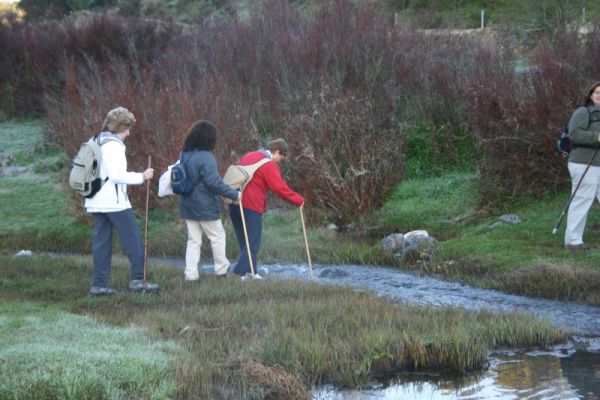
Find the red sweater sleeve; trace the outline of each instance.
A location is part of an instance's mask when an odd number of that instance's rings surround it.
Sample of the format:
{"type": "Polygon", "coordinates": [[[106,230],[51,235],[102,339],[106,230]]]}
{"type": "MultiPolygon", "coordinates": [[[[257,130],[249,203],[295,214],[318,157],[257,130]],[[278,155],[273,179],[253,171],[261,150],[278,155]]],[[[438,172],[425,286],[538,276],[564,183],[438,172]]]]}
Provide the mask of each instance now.
{"type": "Polygon", "coordinates": [[[281,176],[279,166],[274,162],[268,162],[261,168],[265,176],[265,180],[270,189],[279,197],[299,207],[304,203],[304,198],[289,187],[281,176]]]}

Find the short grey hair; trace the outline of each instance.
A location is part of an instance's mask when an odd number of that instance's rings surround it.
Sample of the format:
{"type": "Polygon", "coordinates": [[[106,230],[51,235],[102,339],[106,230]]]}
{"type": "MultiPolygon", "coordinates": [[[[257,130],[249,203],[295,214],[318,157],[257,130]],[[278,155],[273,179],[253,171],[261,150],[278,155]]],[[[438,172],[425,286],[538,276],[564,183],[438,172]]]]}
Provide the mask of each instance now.
{"type": "Polygon", "coordinates": [[[103,130],[108,131],[114,133],[118,133],[122,132],[126,130],[135,124],[136,120],[134,116],[130,111],[123,107],[118,107],[108,112],[103,124],[103,130]]]}

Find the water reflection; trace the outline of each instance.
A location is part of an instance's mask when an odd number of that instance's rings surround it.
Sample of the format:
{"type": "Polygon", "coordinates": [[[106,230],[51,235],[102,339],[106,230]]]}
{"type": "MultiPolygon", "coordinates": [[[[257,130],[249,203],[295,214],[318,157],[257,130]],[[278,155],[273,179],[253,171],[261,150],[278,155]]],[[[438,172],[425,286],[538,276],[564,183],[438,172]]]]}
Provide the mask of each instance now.
{"type": "Polygon", "coordinates": [[[470,375],[460,381],[449,379],[433,379],[422,376],[402,377],[391,382],[386,386],[381,385],[368,390],[338,390],[328,387],[314,392],[313,400],[358,400],[425,399],[429,400],[468,399],[478,400],[495,399],[561,400],[576,399],[596,400],[600,398],[600,354],[582,351],[566,352],[562,348],[551,352],[498,352],[490,355],[490,368],[483,373],[470,375]]]}
{"type": "Polygon", "coordinates": [[[589,400],[596,400],[600,399],[600,358],[597,353],[592,354],[584,351],[577,351],[568,358],[560,358],[561,367],[567,380],[573,387],[577,388],[578,392],[583,396],[582,398],[589,400]]]}

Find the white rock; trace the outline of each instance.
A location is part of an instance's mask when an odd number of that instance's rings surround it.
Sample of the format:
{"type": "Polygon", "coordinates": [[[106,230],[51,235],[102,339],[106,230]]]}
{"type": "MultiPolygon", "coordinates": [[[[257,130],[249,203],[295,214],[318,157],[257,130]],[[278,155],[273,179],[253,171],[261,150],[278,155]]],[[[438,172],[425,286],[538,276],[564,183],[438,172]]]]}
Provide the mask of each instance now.
{"type": "Polygon", "coordinates": [[[404,239],[407,240],[417,237],[429,237],[429,235],[427,231],[425,230],[416,230],[404,234],[404,239]]]}

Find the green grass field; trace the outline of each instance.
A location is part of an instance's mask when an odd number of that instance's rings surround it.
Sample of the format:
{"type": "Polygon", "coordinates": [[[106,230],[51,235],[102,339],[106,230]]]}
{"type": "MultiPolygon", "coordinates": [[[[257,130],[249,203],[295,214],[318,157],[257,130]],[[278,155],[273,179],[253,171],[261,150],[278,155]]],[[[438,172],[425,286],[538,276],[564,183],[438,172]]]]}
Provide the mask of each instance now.
{"type": "Polygon", "coordinates": [[[172,397],[176,391],[176,383],[174,377],[175,360],[183,350],[178,344],[158,339],[147,329],[137,326],[115,327],[87,316],[69,313],[56,306],[21,301],[3,301],[0,306],[0,398],[5,399],[122,399],[134,394],[139,397],[161,399],[172,397]]]}

